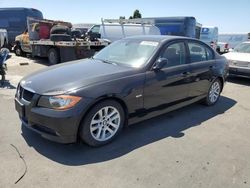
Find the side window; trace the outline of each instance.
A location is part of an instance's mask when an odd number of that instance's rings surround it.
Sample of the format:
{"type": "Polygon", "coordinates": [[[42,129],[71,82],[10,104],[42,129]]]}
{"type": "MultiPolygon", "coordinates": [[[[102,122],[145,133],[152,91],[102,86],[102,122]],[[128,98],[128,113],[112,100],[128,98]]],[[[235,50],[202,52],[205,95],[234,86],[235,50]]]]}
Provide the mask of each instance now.
{"type": "Polygon", "coordinates": [[[202,45],[197,43],[189,42],[188,41],[188,46],[190,54],[190,59],[191,63],[195,62],[206,61],[207,59],[206,48],[202,45]]]}
{"type": "Polygon", "coordinates": [[[179,65],[187,63],[186,62],[186,55],[185,46],[183,42],[178,42],[180,43],[175,43],[170,45],[164,50],[160,56],[161,58],[165,58],[168,59],[168,63],[164,66],[166,67],[170,67],[179,65]]]}
{"type": "Polygon", "coordinates": [[[100,25],[96,25],[92,27],[91,30],[93,33],[99,33],[100,31],[100,25]]]}
{"type": "Polygon", "coordinates": [[[214,59],[213,55],[214,57],[212,50],[206,47],[206,54],[207,60],[211,60],[214,59]]]}

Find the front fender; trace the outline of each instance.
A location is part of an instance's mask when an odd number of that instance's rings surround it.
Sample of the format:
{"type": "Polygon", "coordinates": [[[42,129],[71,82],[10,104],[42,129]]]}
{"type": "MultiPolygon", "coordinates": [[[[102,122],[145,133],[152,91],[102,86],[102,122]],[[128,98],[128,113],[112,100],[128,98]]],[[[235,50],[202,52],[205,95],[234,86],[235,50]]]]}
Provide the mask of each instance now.
{"type": "Polygon", "coordinates": [[[117,98],[123,101],[128,107],[128,111],[129,113],[133,113],[137,110],[143,108],[143,89],[145,77],[145,73],[140,73],[138,74],[122,78],[116,80],[106,81],[108,82],[92,85],[80,89],[75,93],[80,96],[84,96],[98,100],[106,98],[113,98],[111,97],[117,98]]]}

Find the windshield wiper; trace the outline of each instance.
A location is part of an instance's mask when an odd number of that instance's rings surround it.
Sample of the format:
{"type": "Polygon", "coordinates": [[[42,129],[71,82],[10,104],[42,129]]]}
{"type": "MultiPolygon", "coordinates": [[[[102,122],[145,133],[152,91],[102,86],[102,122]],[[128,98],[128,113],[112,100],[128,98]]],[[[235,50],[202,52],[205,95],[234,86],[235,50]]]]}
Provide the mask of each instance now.
{"type": "Polygon", "coordinates": [[[100,61],[102,61],[104,63],[110,64],[117,65],[117,63],[113,61],[101,59],[96,58],[92,58],[100,61]]]}
{"type": "Polygon", "coordinates": [[[117,63],[113,61],[107,60],[103,60],[103,62],[110,64],[117,65],[117,63]]]}

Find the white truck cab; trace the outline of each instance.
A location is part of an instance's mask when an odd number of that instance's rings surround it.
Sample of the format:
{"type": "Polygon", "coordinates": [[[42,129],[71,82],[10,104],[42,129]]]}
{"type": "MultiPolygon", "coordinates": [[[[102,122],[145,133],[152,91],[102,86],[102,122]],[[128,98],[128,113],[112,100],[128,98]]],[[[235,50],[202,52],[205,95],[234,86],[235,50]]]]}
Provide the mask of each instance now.
{"type": "Polygon", "coordinates": [[[98,25],[94,25],[94,26],[90,28],[88,32],[99,34],[101,39],[106,39],[110,41],[111,42],[130,36],[139,35],[161,35],[159,28],[155,26],[142,21],[139,24],[139,22],[132,19],[131,20],[119,19],[104,19],[106,20],[102,20],[102,24],[98,25]]]}

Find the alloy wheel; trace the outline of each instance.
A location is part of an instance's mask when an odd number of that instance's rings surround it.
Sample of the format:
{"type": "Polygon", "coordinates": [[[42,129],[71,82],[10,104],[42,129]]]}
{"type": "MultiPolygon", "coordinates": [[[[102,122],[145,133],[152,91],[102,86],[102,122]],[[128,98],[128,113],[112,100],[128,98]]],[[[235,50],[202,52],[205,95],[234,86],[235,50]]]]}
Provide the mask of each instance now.
{"type": "Polygon", "coordinates": [[[104,141],[108,140],[114,136],[118,129],[119,129],[121,120],[121,116],[119,112],[115,107],[111,106],[107,106],[102,108],[93,116],[93,117],[90,123],[90,131],[93,138],[98,141],[104,141]]]}
{"type": "Polygon", "coordinates": [[[221,91],[221,87],[219,82],[217,81],[215,81],[211,86],[209,93],[209,99],[211,103],[215,103],[218,99],[221,91]]]}

